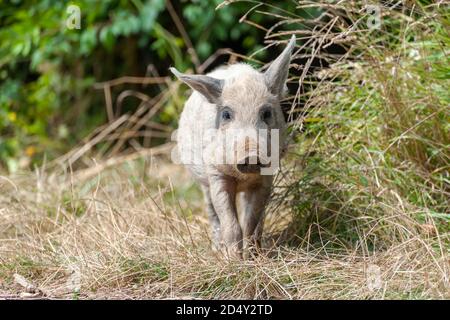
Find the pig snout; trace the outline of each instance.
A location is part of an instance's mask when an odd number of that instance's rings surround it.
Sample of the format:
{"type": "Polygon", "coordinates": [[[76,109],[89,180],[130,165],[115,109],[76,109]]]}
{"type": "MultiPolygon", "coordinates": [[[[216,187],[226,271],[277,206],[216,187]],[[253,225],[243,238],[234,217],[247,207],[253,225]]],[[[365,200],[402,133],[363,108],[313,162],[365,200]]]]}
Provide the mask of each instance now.
{"type": "Polygon", "coordinates": [[[260,156],[254,155],[250,155],[252,156],[247,156],[244,158],[238,161],[236,168],[240,173],[247,174],[249,173],[256,174],[262,169],[260,168],[266,167],[269,165],[264,163],[263,162],[260,156]]]}
{"type": "Polygon", "coordinates": [[[248,137],[244,137],[244,144],[238,147],[237,155],[235,165],[235,169],[242,174],[260,174],[261,168],[265,167],[270,166],[268,159],[262,151],[267,148],[261,148],[261,143],[266,143],[266,141],[259,141],[256,139],[252,139],[248,137]]]}

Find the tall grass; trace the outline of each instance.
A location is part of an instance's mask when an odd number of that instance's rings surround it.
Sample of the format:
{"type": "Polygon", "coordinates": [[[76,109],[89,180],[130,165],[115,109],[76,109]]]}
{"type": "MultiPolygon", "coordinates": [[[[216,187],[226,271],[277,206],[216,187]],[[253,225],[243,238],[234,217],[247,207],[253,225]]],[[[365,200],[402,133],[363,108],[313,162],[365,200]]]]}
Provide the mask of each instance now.
{"type": "MultiPolygon", "coordinates": [[[[181,167],[170,164],[167,157],[162,156],[100,164],[94,175],[68,171],[65,175],[38,169],[34,176],[2,177],[0,181],[0,296],[87,298],[282,298],[293,299],[449,298],[449,140],[449,22],[448,5],[443,3],[432,4],[416,1],[378,4],[381,10],[380,26],[368,29],[366,6],[360,1],[312,2],[300,1],[298,12],[280,12],[279,23],[268,29],[267,41],[286,39],[291,32],[301,37],[290,80],[298,91],[285,101],[291,112],[292,143],[282,169],[276,178],[276,186],[268,212],[263,254],[248,261],[230,261],[210,250],[210,239],[200,191],[181,167]],[[34,285],[27,288],[14,282],[13,273],[20,274],[34,285]],[[316,19],[300,16],[306,7],[316,19]],[[328,49],[337,45],[343,48],[338,54],[328,49]]],[[[266,14],[263,6],[257,6],[252,14],[266,14]]]]}
{"type": "MultiPolygon", "coordinates": [[[[449,177],[450,151],[449,119],[450,113],[448,43],[448,7],[435,5],[422,6],[418,3],[398,10],[383,8],[380,26],[370,31],[356,27],[364,20],[360,17],[348,27],[336,30],[331,42],[344,33],[349,39],[346,55],[327,68],[310,74],[311,79],[319,79],[319,83],[307,96],[302,116],[294,125],[302,121],[307,130],[296,137],[297,143],[293,146],[292,169],[288,172],[293,183],[287,188],[292,200],[288,204],[300,218],[303,233],[315,220],[333,236],[342,235],[341,240],[351,243],[362,240],[360,232],[364,231],[364,240],[372,249],[389,244],[394,240],[403,241],[409,232],[425,230],[436,235],[448,235],[449,212],[449,177]]],[[[342,17],[352,17],[352,13],[364,11],[364,6],[358,7],[353,2],[339,8],[342,17]]]]}

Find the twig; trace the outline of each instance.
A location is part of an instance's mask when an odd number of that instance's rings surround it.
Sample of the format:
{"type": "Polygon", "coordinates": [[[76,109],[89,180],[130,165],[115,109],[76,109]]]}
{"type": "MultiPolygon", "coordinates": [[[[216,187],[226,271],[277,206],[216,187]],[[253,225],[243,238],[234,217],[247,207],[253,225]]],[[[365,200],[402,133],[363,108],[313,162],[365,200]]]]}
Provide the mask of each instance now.
{"type": "Polygon", "coordinates": [[[127,115],[123,115],[123,116],[119,118],[113,122],[104,130],[99,134],[85,144],[74,153],[69,159],[69,163],[72,164],[78,159],[95,145],[117,128],[129,117],[127,115]]]}
{"type": "Polygon", "coordinates": [[[106,169],[120,164],[126,162],[131,161],[137,159],[141,157],[145,157],[159,155],[169,152],[174,145],[173,143],[167,143],[153,148],[147,149],[143,149],[137,152],[131,154],[110,158],[102,163],[100,163],[95,166],[82,170],[77,171],[73,176],[73,182],[80,182],[90,178],[98,174],[106,169]]]}
{"type": "Polygon", "coordinates": [[[177,29],[180,33],[188,49],[189,50],[187,50],[191,57],[195,67],[196,71],[199,72],[200,62],[200,61],[195,50],[191,41],[184,27],[173,6],[170,0],[166,0],[166,7],[171,17],[174,22],[177,29]]]}
{"type": "Polygon", "coordinates": [[[200,73],[204,73],[207,68],[220,56],[223,55],[230,55],[230,56],[234,54],[232,50],[233,49],[227,48],[220,48],[222,49],[218,49],[214,54],[209,57],[198,67],[197,71],[200,73]]]}
{"type": "Polygon", "coordinates": [[[103,89],[105,85],[109,85],[110,87],[119,85],[124,84],[158,84],[165,83],[171,79],[168,77],[140,77],[124,76],[126,77],[122,77],[107,81],[94,84],[94,88],[97,89],[103,89]]]}
{"type": "Polygon", "coordinates": [[[110,123],[114,120],[114,115],[113,106],[112,102],[111,89],[109,84],[105,84],[104,87],[105,100],[106,104],[106,108],[107,112],[108,120],[110,123]]]}

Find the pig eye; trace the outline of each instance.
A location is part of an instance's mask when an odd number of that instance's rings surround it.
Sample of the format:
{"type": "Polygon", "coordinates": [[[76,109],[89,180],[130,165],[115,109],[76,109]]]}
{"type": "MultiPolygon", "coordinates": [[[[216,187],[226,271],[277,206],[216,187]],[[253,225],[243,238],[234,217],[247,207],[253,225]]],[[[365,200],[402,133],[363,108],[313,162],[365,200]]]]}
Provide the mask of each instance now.
{"type": "Polygon", "coordinates": [[[269,108],[265,108],[261,111],[260,116],[261,114],[261,119],[265,122],[267,123],[272,117],[272,112],[269,108]]]}
{"type": "Polygon", "coordinates": [[[232,118],[232,110],[230,108],[226,107],[225,107],[221,110],[220,117],[222,121],[230,121],[232,118]]]}

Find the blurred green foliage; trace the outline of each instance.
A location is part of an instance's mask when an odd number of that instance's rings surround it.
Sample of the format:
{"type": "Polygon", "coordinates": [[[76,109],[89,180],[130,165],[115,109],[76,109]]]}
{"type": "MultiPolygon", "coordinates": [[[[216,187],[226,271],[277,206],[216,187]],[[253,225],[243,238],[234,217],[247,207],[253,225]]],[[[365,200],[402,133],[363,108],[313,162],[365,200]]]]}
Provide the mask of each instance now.
{"type": "MultiPolygon", "coordinates": [[[[87,0],[73,1],[39,0],[29,1],[13,0],[0,3],[0,166],[13,171],[42,160],[44,156],[51,158],[66,150],[82,137],[105,120],[103,93],[92,89],[94,82],[109,80],[115,77],[127,75],[141,76],[145,75],[147,65],[154,64],[160,74],[165,75],[169,66],[173,65],[182,70],[192,67],[191,57],[187,52],[186,44],[168,11],[166,0],[116,0],[98,1],[87,0]],[[73,4],[81,9],[81,29],[68,29],[66,23],[69,16],[68,7],[73,4]]],[[[244,2],[218,10],[214,10],[222,0],[171,1],[192,43],[201,62],[221,47],[230,47],[244,54],[253,52],[261,48],[264,32],[257,28],[238,21],[254,4],[244,2]]],[[[273,18],[269,15],[260,15],[251,20],[268,26],[273,18]]],[[[287,8],[294,7],[295,3],[288,1],[280,5],[287,8]]],[[[266,10],[276,10],[269,6],[266,10]]],[[[263,57],[263,52],[257,57],[263,57]]]]}

